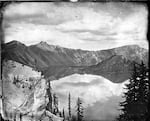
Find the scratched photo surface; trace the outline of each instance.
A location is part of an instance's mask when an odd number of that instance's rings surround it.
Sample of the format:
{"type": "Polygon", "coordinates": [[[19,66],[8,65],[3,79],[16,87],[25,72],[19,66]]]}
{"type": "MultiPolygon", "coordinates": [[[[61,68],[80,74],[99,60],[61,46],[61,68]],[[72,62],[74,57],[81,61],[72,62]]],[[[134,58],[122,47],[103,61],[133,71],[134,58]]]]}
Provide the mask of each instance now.
{"type": "Polygon", "coordinates": [[[120,102],[124,101],[123,95],[126,91],[125,87],[128,83],[133,71],[134,63],[140,64],[142,62],[148,67],[148,43],[146,35],[147,34],[148,18],[148,10],[145,4],[118,2],[101,2],[97,3],[91,2],[80,3],[58,2],[21,2],[19,3],[14,3],[6,6],[3,15],[3,25],[5,45],[5,59],[2,64],[2,75],[1,92],[4,96],[1,100],[1,115],[5,120],[28,121],[111,121],[115,121],[121,112],[120,110],[120,102]],[[82,109],[79,112],[78,107],[82,109]],[[82,116],[77,115],[80,112],[82,116]]]}

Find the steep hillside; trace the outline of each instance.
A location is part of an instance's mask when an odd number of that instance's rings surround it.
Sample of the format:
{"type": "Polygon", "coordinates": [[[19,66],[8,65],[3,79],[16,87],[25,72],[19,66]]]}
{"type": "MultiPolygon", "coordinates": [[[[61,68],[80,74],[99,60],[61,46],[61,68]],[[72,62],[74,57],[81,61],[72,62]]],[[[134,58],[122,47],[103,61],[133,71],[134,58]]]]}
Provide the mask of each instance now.
{"type": "MultiPolygon", "coordinates": [[[[1,112],[4,119],[9,120],[13,120],[20,121],[20,120],[24,121],[28,121],[32,120],[41,121],[49,120],[54,121],[62,121],[63,119],[53,114],[47,110],[46,109],[47,104],[49,100],[47,98],[47,86],[46,81],[45,79],[41,77],[41,73],[38,72],[29,67],[13,61],[5,61],[3,64],[3,72],[2,76],[3,82],[3,86],[1,85],[2,83],[0,83],[0,87],[3,87],[3,93],[4,98],[2,104],[0,104],[0,110],[6,112],[1,112]]],[[[2,90],[0,90],[0,93],[2,93],[2,90]]]]}
{"type": "Polygon", "coordinates": [[[123,56],[119,55],[115,55],[96,65],[90,66],[84,69],[86,73],[100,75],[110,80],[112,80],[112,81],[117,83],[122,82],[130,77],[132,72],[133,66],[133,62],[124,58],[123,56]]]}

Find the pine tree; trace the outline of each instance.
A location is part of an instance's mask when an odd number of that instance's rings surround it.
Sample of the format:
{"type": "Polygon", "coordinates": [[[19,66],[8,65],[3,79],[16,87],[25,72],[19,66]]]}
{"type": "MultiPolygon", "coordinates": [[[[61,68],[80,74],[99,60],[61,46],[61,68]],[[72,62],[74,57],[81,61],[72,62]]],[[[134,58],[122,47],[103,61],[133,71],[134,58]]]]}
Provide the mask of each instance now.
{"type": "Polygon", "coordinates": [[[62,114],[65,121],[65,112],[63,108],[63,114],[62,114]]]}
{"type": "Polygon", "coordinates": [[[16,121],[16,115],[14,115],[14,120],[12,121],[16,121]]]}
{"type": "Polygon", "coordinates": [[[68,108],[69,118],[71,118],[71,96],[69,92],[68,101],[68,108]]]}
{"type": "Polygon", "coordinates": [[[62,113],[60,112],[59,111],[59,116],[62,117],[62,113]]]}
{"type": "Polygon", "coordinates": [[[144,64],[143,62],[139,65],[134,64],[133,72],[131,77],[129,81],[129,84],[126,85],[127,92],[124,93],[124,95],[125,101],[120,103],[120,104],[122,107],[122,114],[118,117],[118,121],[145,121],[145,116],[147,112],[147,108],[149,93],[149,85],[148,74],[148,70],[144,64]]]}
{"type": "Polygon", "coordinates": [[[20,112],[20,121],[22,121],[22,114],[20,112]]]}
{"type": "Polygon", "coordinates": [[[143,121],[145,121],[147,113],[148,113],[148,102],[150,94],[149,87],[149,73],[148,69],[144,63],[143,64],[143,60],[142,62],[139,66],[139,73],[138,77],[139,75],[139,79],[138,82],[139,80],[138,91],[137,96],[138,100],[138,104],[140,108],[140,112],[139,117],[140,119],[138,120],[143,121]]]}
{"type": "Polygon", "coordinates": [[[75,117],[73,114],[71,121],[77,121],[76,115],[75,117]]]}
{"type": "Polygon", "coordinates": [[[2,116],[0,113],[0,121],[5,121],[2,116]]]}
{"type": "Polygon", "coordinates": [[[54,92],[53,97],[54,110],[53,113],[56,114],[59,112],[58,105],[58,98],[54,92]]]}
{"type": "Polygon", "coordinates": [[[48,111],[52,112],[52,90],[50,80],[47,80],[48,85],[47,92],[48,97],[49,101],[46,108],[47,108],[48,111]]]}
{"type": "Polygon", "coordinates": [[[134,67],[132,76],[129,81],[129,84],[126,84],[127,93],[126,91],[124,94],[124,98],[126,99],[125,101],[120,103],[120,104],[123,108],[122,109],[123,112],[122,115],[119,116],[119,120],[123,121],[122,120],[122,119],[126,121],[130,119],[132,116],[133,118],[131,111],[130,113],[128,112],[132,110],[131,109],[133,106],[132,107],[133,103],[134,102],[135,102],[137,98],[136,96],[137,92],[137,87],[136,89],[137,85],[137,79],[136,81],[137,77],[138,73],[137,74],[137,69],[134,63],[134,67]]]}
{"type": "MultiPolygon", "coordinates": [[[[148,74],[147,73],[148,79],[149,91],[148,91],[149,93],[148,96],[149,94],[148,98],[148,102],[147,107],[149,107],[150,107],[150,86],[149,73],[148,74]]],[[[150,117],[150,108],[148,108],[148,110],[146,116],[146,121],[149,121],[150,117]]],[[[149,72],[149,68],[148,71],[149,72]]]]}
{"type": "Polygon", "coordinates": [[[83,110],[82,101],[78,96],[77,103],[77,121],[83,121],[83,110]]]}

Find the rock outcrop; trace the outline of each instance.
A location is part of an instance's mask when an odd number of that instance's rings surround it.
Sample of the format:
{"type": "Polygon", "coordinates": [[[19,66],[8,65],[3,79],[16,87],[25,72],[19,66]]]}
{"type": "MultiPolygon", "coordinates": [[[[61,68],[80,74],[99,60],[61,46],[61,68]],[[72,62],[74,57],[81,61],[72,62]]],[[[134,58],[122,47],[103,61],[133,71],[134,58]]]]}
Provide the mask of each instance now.
{"type": "Polygon", "coordinates": [[[8,120],[25,121],[62,121],[63,119],[57,116],[56,116],[47,110],[46,109],[47,104],[49,101],[47,97],[47,83],[45,79],[41,77],[40,73],[33,70],[29,67],[25,66],[16,62],[10,61],[8,61],[4,63],[3,68],[3,83],[0,83],[4,85],[0,85],[3,89],[3,98],[1,101],[0,110],[1,108],[1,113],[4,119],[8,120]],[[28,72],[30,72],[31,76],[33,73],[33,78],[29,80],[30,77],[24,76],[28,68],[28,72]],[[21,73],[17,72],[18,68],[19,70],[23,69],[25,71],[19,72],[21,73]],[[14,76],[18,75],[17,76],[17,77],[14,76]],[[34,76],[37,75],[36,77],[34,76]]]}

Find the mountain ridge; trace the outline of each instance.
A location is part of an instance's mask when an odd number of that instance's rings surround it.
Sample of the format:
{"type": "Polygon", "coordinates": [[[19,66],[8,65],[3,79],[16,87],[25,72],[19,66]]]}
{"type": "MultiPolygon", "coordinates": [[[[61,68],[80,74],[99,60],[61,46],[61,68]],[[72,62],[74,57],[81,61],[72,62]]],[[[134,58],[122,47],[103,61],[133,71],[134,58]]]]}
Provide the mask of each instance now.
{"type": "MultiPolygon", "coordinates": [[[[7,59],[13,60],[29,66],[43,72],[47,77],[53,76],[54,75],[58,75],[54,78],[58,78],[75,73],[79,73],[81,74],[85,73],[89,73],[101,75],[102,74],[106,78],[108,78],[107,76],[108,72],[115,73],[112,80],[110,81],[117,82],[122,82],[123,80],[124,79],[119,80],[115,78],[115,75],[117,75],[120,73],[116,71],[118,70],[122,70],[119,72],[123,72],[123,68],[121,67],[125,67],[126,73],[128,73],[125,79],[129,78],[129,73],[132,68],[133,62],[140,63],[142,60],[147,66],[148,64],[148,50],[142,48],[137,45],[129,45],[116,48],[114,48],[106,50],[93,51],[89,51],[78,49],[71,49],[53,45],[49,45],[48,43],[44,42],[43,41],[37,44],[29,46],[17,41],[12,41],[10,42],[5,44],[5,49],[4,53],[5,53],[7,59]],[[50,72],[49,70],[53,71],[55,72],[50,72]],[[125,62],[128,61],[128,63],[125,62]],[[117,65],[120,64],[120,66],[117,65]],[[100,70],[103,69],[103,71],[100,70]],[[115,72],[112,71],[115,70],[115,72]]],[[[110,75],[109,79],[111,79],[110,75]]]]}
{"type": "Polygon", "coordinates": [[[41,41],[36,44],[29,45],[25,45],[25,44],[21,42],[16,40],[11,40],[13,41],[10,41],[4,44],[20,44],[24,45],[28,47],[38,45],[42,45],[40,44],[44,45],[51,46],[58,48],[58,47],[61,48],[67,49],[71,50],[69,49],[74,50],[88,51],[93,51],[93,52],[97,51],[101,51],[110,50],[118,48],[124,48],[125,47],[126,48],[127,47],[140,48],[144,50],[148,51],[148,49],[141,47],[137,44],[124,45],[122,46],[109,48],[109,49],[95,50],[90,50],[82,49],[78,49],[63,47],[58,45],[50,44],[45,41],[41,41]]]}
{"type": "Polygon", "coordinates": [[[36,44],[30,45],[28,46],[39,45],[41,44],[44,45],[52,46],[57,48],[58,47],[66,49],[76,50],[89,51],[94,51],[95,52],[96,51],[109,50],[117,48],[127,47],[140,48],[144,49],[148,51],[148,49],[141,47],[137,44],[125,45],[117,47],[110,48],[108,49],[96,50],[92,50],[80,49],[76,49],[72,48],[64,47],[58,45],[50,44],[45,41],[40,41],[40,42],[36,44]]]}

